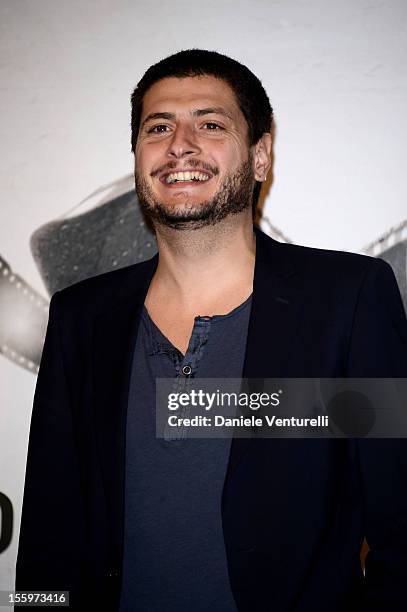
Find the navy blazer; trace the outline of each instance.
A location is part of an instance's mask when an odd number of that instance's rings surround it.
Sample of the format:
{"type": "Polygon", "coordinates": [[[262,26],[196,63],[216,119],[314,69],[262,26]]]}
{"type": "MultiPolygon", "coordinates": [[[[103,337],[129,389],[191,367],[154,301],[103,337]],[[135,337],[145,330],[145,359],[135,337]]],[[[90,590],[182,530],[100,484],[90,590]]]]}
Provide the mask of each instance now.
{"type": "MultiPolygon", "coordinates": [[[[70,590],[71,610],[117,610],[120,595],[124,529],[125,428],[131,364],[142,305],[158,261],[158,254],[148,261],[89,279],[53,295],[47,333],[33,406],[15,587],[21,590],[70,590]]],[[[407,610],[407,441],[399,439],[233,439],[222,498],[222,519],[230,582],[238,610],[246,612],[348,612],[352,610],[407,610]],[[364,537],[369,545],[365,577],[360,566],[359,553],[364,537]]],[[[395,277],[389,265],[380,259],[278,243],[256,228],[257,243],[252,304],[244,366],[243,377],[407,377],[407,323],[395,277]]]]}

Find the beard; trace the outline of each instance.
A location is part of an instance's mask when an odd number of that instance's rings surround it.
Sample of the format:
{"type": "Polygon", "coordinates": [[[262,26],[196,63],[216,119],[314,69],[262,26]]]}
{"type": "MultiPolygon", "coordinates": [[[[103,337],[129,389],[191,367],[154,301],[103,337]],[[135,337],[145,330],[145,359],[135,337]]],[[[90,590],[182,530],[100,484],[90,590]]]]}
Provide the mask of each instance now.
{"type": "Polygon", "coordinates": [[[248,160],[242,163],[235,172],[226,175],[222,184],[212,198],[199,203],[190,203],[186,202],[170,206],[158,201],[146,180],[135,170],[135,184],[141,210],[152,223],[156,222],[165,226],[180,230],[190,230],[216,224],[230,215],[241,213],[252,205],[253,189],[255,180],[252,165],[252,156],[250,155],[248,160]]]}

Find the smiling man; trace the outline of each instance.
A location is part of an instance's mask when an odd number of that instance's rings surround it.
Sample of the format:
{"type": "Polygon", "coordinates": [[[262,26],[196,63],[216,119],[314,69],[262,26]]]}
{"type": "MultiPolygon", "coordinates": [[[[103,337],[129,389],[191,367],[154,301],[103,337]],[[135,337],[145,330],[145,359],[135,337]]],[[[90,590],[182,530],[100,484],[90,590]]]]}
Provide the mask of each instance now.
{"type": "Polygon", "coordinates": [[[258,156],[256,169],[253,164],[253,152],[249,146],[248,126],[234,94],[227,83],[213,76],[203,75],[194,77],[174,78],[165,78],[151,86],[144,98],[141,130],[135,147],[136,157],[136,186],[142,207],[147,215],[164,225],[179,229],[195,229],[224,220],[230,216],[251,208],[254,177],[262,181],[270,164],[270,136],[271,108],[267,109],[265,128],[269,130],[262,134],[257,143],[256,152],[258,156]],[[173,112],[159,111],[160,108],[172,108],[173,112]],[[147,173],[147,178],[143,178],[143,172],[147,173]],[[158,160],[162,163],[157,167],[158,160]]]}
{"type": "Polygon", "coordinates": [[[366,377],[407,377],[407,324],[395,278],[388,264],[372,258],[277,243],[252,225],[260,188],[270,167],[272,110],[266,92],[257,77],[245,66],[219,53],[201,50],[180,51],[149,68],[132,94],[132,149],[134,153],[136,189],[142,209],[155,230],[159,253],[151,260],[79,283],[54,295],[33,409],[16,579],[17,589],[69,590],[71,610],[162,612],[272,612],[339,612],[405,609],[407,454],[404,440],[346,439],[192,439],[183,431],[157,439],[155,428],[155,379],[170,378],[179,392],[190,378],[366,377]],[[363,574],[358,556],[365,538],[370,548],[363,574]]]}

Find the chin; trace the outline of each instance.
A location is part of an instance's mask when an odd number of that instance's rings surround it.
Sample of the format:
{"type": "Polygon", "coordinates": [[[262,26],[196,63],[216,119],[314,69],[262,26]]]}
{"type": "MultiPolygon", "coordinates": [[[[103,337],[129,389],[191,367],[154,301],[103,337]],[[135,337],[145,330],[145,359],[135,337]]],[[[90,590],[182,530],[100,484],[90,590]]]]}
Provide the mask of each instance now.
{"type": "Polygon", "coordinates": [[[169,214],[183,215],[183,214],[187,215],[194,211],[196,212],[201,210],[205,206],[205,202],[200,201],[198,202],[191,202],[190,201],[183,203],[176,203],[168,204],[163,201],[162,206],[169,214]]]}

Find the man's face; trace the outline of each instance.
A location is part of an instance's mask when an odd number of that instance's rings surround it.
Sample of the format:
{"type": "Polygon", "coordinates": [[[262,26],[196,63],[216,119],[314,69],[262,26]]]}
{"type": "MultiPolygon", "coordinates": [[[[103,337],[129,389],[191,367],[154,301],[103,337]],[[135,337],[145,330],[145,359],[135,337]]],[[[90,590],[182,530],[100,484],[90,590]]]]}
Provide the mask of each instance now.
{"type": "Polygon", "coordinates": [[[148,216],[166,225],[180,229],[192,229],[215,223],[230,214],[250,208],[254,183],[253,162],[248,141],[248,127],[231,88],[224,81],[206,75],[201,77],[165,78],[154,84],[145,94],[138,138],[135,151],[136,189],[142,207],[148,216]]]}

